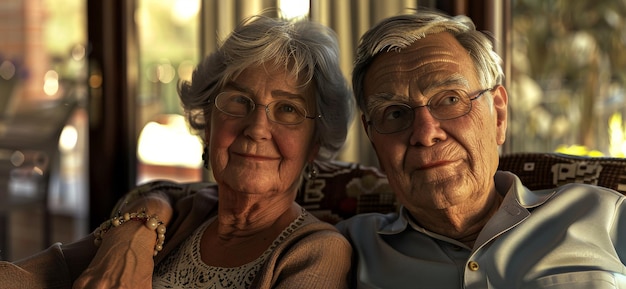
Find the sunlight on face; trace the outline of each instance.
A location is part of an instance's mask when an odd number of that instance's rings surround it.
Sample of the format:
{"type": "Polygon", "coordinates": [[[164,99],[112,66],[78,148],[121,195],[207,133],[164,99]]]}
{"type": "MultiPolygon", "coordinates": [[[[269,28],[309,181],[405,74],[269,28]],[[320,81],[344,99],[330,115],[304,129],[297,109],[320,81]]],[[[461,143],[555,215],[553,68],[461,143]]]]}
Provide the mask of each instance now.
{"type": "Polygon", "coordinates": [[[294,101],[300,101],[306,105],[307,111],[315,111],[314,93],[311,87],[301,87],[302,82],[286,72],[284,67],[265,66],[252,67],[245,70],[236,78],[226,84],[224,90],[244,95],[257,103],[255,110],[245,117],[234,116],[221,112],[216,108],[212,108],[211,121],[206,132],[209,143],[209,155],[215,178],[218,184],[227,186],[238,191],[244,191],[250,194],[265,194],[269,191],[280,193],[289,192],[295,194],[301,172],[306,162],[312,159],[317,151],[315,141],[313,141],[315,121],[307,119],[298,124],[288,125],[272,122],[267,116],[264,105],[277,100],[290,99],[294,101]]]}
{"type": "MultiPolygon", "coordinates": [[[[488,192],[490,185],[485,176],[494,174],[497,168],[498,146],[496,115],[490,112],[488,101],[479,98],[472,102],[471,110],[457,118],[445,120],[436,119],[426,107],[415,108],[412,125],[404,130],[388,134],[381,134],[371,127],[368,131],[382,167],[390,178],[390,183],[398,195],[401,202],[410,210],[439,208],[440,209],[467,203],[471,199],[488,192]]],[[[455,94],[470,95],[488,89],[480,86],[472,61],[454,37],[447,33],[430,34],[399,52],[381,53],[372,63],[366,74],[364,89],[366,97],[383,94],[394,96],[393,101],[405,103],[413,107],[425,105],[432,96],[439,94],[450,95],[455,94]]]]}

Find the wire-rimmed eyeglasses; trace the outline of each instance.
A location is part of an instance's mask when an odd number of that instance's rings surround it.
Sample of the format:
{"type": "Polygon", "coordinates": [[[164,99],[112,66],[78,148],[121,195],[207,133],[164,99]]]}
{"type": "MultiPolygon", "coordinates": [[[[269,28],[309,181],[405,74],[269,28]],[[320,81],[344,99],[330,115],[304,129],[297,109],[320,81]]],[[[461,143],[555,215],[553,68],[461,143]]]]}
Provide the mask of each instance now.
{"type": "Polygon", "coordinates": [[[270,121],[280,124],[287,125],[294,125],[302,123],[306,119],[314,119],[322,117],[321,115],[311,116],[307,115],[306,110],[303,105],[297,102],[286,99],[282,100],[275,100],[267,104],[267,105],[256,103],[249,97],[239,92],[233,91],[226,91],[218,94],[215,99],[214,103],[217,109],[223,113],[230,116],[244,118],[251,114],[257,106],[264,107],[267,116],[270,121]]]}
{"type": "Polygon", "coordinates": [[[367,124],[373,126],[378,133],[385,134],[389,134],[402,131],[412,126],[415,116],[415,109],[422,107],[426,107],[434,119],[443,120],[448,120],[458,118],[465,115],[471,111],[472,107],[472,101],[477,99],[486,92],[494,89],[495,87],[482,90],[477,93],[472,97],[466,94],[457,92],[447,92],[437,94],[428,99],[426,105],[411,106],[405,103],[386,103],[375,107],[369,112],[370,119],[367,124]]]}

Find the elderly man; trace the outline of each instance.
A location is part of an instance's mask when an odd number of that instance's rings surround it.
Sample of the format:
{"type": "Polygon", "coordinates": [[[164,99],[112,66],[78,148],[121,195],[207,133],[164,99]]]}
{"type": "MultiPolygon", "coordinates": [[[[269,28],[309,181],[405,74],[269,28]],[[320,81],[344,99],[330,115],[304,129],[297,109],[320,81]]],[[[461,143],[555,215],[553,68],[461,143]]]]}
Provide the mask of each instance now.
{"type": "Polygon", "coordinates": [[[498,146],[505,142],[508,98],[506,89],[502,86],[503,74],[489,38],[477,31],[469,18],[461,16],[451,17],[421,10],[415,14],[396,16],[384,20],[366,33],[361,40],[353,73],[353,88],[362,113],[362,124],[377,154],[380,163],[402,207],[399,214],[362,214],[337,225],[351,242],[357,259],[353,265],[355,288],[626,288],[626,208],[623,195],[608,189],[585,185],[568,185],[555,190],[530,191],[511,173],[498,171],[498,146]]]}

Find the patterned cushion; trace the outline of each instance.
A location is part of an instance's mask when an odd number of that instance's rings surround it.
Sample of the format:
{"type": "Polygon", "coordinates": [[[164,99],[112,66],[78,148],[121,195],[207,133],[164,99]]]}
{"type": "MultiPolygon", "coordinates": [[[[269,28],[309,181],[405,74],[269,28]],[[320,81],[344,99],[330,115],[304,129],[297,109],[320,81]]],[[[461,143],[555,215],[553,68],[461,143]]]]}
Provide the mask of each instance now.
{"type": "MultiPolygon", "coordinates": [[[[384,174],[377,168],[351,163],[333,161],[331,162],[316,162],[317,176],[305,179],[296,200],[300,204],[310,212],[322,220],[333,224],[359,213],[376,212],[386,213],[396,211],[399,206],[384,174]]],[[[592,184],[610,188],[626,194],[626,159],[616,158],[597,158],[573,156],[554,153],[517,153],[501,156],[499,169],[512,172],[518,176],[524,185],[533,190],[554,188],[563,184],[575,182],[592,184]]]]}
{"type": "Polygon", "coordinates": [[[553,188],[568,183],[584,183],[602,186],[616,190],[626,195],[626,159],[620,158],[598,157],[583,157],[567,155],[555,153],[517,153],[505,155],[500,157],[500,162],[499,169],[512,172],[517,175],[525,186],[532,190],[553,188]]]}
{"type": "Polygon", "coordinates": [[[380,172],[377,168],[364,166],[354,163],[334,161],[330,162],[315,162],[315,168],[317,172],[316,176],[305,179],[296,200],[302,206],[320,219],[334,224],[339,221],[359,213],[376,212],[386,213],[395,211],[397,207],[393,193],[384,174],[380,172]]]}

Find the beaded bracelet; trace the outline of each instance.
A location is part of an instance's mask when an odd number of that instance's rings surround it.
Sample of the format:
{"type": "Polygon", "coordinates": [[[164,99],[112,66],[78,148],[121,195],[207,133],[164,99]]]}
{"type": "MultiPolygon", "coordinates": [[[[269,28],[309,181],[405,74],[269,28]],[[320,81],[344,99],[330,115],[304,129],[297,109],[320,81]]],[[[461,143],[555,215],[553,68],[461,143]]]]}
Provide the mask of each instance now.
{"type": "Polygon", "coordinates": [[[96,246],[99,246],[105,233],[113,227],[117,227],[129,221],[140,221],[145,224],[145,226],[152,230],[155,230],[157,234],[156,244],[154,250],[153,256],[156,256],[163,248],[165,237],[166,228],[163,222],[161,222],[155,214],[150,216],[145,213],[145,209],[135,213],[123,213],[125,214],[118,213],[118,216],[113,217],[113,218],[102,223],[94,232],[95,239],[94,242],[96,246]]]}

